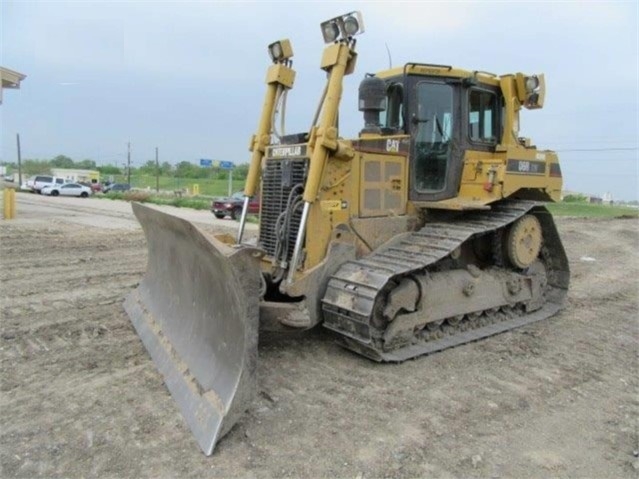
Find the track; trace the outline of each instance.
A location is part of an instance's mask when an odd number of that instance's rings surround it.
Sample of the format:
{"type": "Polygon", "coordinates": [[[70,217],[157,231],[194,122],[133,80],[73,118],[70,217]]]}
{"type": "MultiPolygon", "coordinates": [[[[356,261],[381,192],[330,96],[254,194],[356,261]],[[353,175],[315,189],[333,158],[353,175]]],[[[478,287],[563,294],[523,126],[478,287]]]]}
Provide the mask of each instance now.
{"type": "Polygon", "coordinates": [[[326,294],[323,300],[324,326],[340,334],[346,346],[366,356],[379,361],[401,361],[421,355],[437,351],[492,335],[548,317],[559,310],[564,300],[569,280],[568,262],[550,213],[537,202],[521,201],[502,201],[487,212],[473,212],[455,220],[429,223],[419,231],[404,235],[364,258],[346,263],[329,281],[326,294]],[[521,312],[522,308],[509,308],[501,314],[489,316],[489,311],[477,311],[470,317],[465,317],[457,324],[439,325],[439,334],[421,335],[415,338],[412,345],[388,351],[377,338],[381,335],[374,327],[374,316],[384,293],[392,282],[403,276],[436,270],[441,261],[474,237],[497,232],[529,212],[534,213],[540,220],[544,234],[544,249],[542,257],[548,276],[547,302],[542,309],[534,312],[521,312]]]}

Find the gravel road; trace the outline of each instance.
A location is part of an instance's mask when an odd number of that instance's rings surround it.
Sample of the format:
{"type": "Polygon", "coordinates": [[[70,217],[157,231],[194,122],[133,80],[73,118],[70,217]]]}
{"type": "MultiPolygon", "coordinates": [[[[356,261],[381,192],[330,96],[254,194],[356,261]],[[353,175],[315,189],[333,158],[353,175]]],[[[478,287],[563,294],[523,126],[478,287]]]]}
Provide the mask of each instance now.
{"type": "MultiPolygon", "coordinates": [[[[567,309],[551,319],[484,340],[397,365],[378,365],[338,347],[322,329],[292,336],[264,336],[260,339],[259,396],[243,419],[219,445],[212,458],[202,455],[122,308],[123,297],[139,282],[146,266],[145,239],[126,203],[117,201],[50,198],[18,194],[18,219],[0,222],[0,364],[0,477],[399,477],[587,477],[606,478],[637,477],[639,470],[638,280],[639,276],[639,225],[636,219],[557,219],[571,264],[572,282],[567,309]]],[[[209,211],[172,210],[213,230],[235,228],[236,222],[215,219],[209,211]]]]}
{"type": "MultiPolygon", "coordinates": [[[[20,224],[29,223],[41,224],[42,220],[46,218],[52,221],[62,220],[67,224],[92,226],[109,229],[140,230],[139,225],[132,212],[131,206],[128,202],[98,198],[49,197],[35,194],[20,193],[16,196],[19,207],[16,223],[20,224]]],[[[227,218],[218,220],[209,210],[197,210],[160,205],[150,205],[156,208],[197,223],[226,230],[235,230],[237,223],[227,218]]],[[[247,230],[252,231],[257,230],[257,224],[247,223],[247,230]]]]}

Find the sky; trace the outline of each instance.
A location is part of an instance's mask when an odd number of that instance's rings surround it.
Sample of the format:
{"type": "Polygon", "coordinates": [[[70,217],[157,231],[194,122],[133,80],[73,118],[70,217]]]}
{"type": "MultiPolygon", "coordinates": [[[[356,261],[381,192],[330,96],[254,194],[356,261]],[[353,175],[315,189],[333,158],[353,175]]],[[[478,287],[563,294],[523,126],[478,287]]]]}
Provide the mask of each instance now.
{"type": "Polygon", "coordinates": [[[136,1],[104,2],[0,1],[0,65],[27,74],[20,90],[5,90],[0,113],[0,161],[16,162],[16,133],[20,134],[23,158],[49,159],[61,153],[79,161],[88,157],[100,164],[124,165],[129,141],[134,166],[153,159],[158,146],[160,160],[174,163],[208,158],[243,163],[249,161],[248,142],[256,127],[265,91],[264,78],[270,63],[266,46],[277,39],[290,38],[294,50],[295,86],[288,96],[287,133],[308,131],[326,77],[319,67],[324,45],[319,26],[322,21],[353,10],[361,10],[366,30],[357,40],[358,61],[355,73],[346,78],[340,113],[340,136],[356,137],[364,122],[357,108],[357,88],[365,73],[387,69],[390,51],[393,67],[410,62],[437,63],[496,73],[546,73],[546,103],[542,110],[522,111],[520,135],[530,137],[539,148],[557,150],[561,162],[565,189],[600,196],[610,191],[614,199],[639,200],[639,123],[638,2],[418,2],[198,2],[136,1]]]}

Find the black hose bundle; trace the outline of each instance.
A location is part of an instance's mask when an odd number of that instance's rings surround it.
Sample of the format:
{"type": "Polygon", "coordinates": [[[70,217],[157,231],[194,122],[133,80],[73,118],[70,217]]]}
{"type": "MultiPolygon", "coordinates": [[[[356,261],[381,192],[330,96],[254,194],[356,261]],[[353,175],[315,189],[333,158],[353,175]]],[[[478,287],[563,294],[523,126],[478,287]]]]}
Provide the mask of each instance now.
{"type": "Polygon", "coordinates": [[[275,225],[275,233],[276,241],[274,259],[274,263],[282,268],[282,275],[288,264],[288,256],[290,236],[291,224],[294,215],[303,205],[303,199],[304,185],[300,183],[293,186],[290,191],[287,200],[286,206],[277,219],[275,225]]]}

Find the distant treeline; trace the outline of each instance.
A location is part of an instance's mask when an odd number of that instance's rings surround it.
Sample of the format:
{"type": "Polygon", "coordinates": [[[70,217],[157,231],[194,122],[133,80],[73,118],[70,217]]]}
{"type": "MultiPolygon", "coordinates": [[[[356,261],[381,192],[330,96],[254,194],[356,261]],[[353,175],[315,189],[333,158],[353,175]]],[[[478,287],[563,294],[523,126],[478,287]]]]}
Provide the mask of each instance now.
{"type": "MultiPolygon", "coordinates": [[[[84,169],[98,171],[103,175],[127,175],[127,168],[109,164],[97,166],[95,161],[90,159],[76,160],[64,155],[59,155],[49,160],[33,159],[22,160],[22,175],[29,176],[39,174],[50,174],[52,168],[84,169]]],[[[175,165],[165,161],[159,165],[159,175],[180,178],[205,179],[228,179],[228,171],[216,167],[204,168],[187,161],[183,161],[175,165]]],[[[155,161],[151,160],[138,167],[131,166],[131,175],[157,175],[155,161]]],[[[244,180],[248,172],[249,164],[239,164],[233,169],[233,179],[244,180]]],[[[0,163],[9,167],[11,172],[17,171],[17,163],[0,163]]]]}

